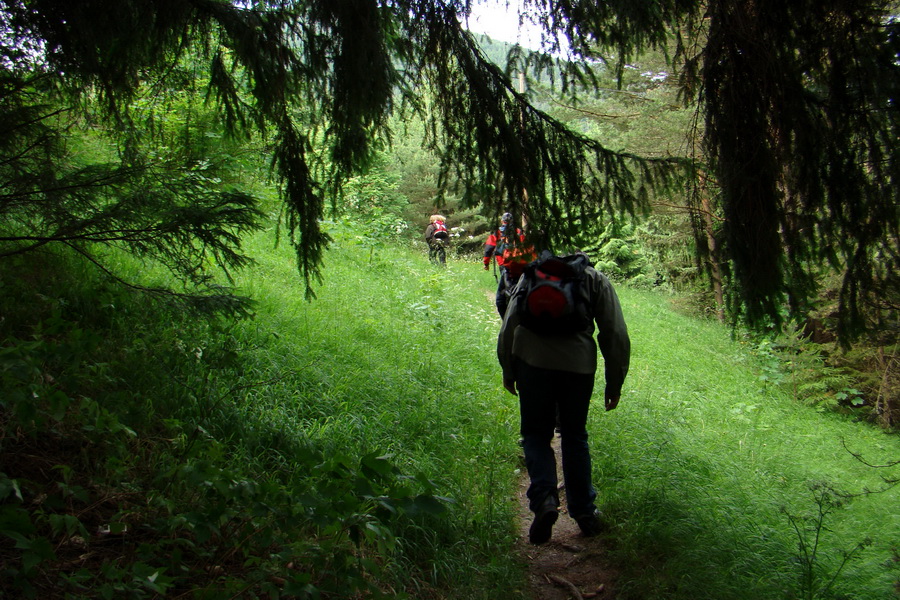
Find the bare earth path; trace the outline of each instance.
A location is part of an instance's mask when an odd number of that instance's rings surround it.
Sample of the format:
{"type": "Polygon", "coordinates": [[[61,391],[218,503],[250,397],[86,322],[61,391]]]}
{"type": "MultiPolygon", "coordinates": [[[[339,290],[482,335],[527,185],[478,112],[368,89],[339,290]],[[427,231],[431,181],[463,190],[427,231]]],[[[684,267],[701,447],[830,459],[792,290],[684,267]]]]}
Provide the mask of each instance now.
{"type": "MultiPolygon", "coordinates": [[[[524,473],[518,492],[519,508],[519,540],[515,548],[529,566],[528,589],[530,597],[536,600],[560,600],[584,598],[592,598],[602,600],[615,600],[616,573],[610,568],[606,559],[605,534],[590,539],[583,536],[574,520],[566,514],[565,490],[560,491],[560,516],[554,528],[551,540],[545,544],[537,546],[528,543],[528,532],[533,516],[529,510],[526,495],[529,477],[524,473]]],[[[555,437],[553,445],[557,460],[557,470],[561,477],[559,438],[555,437]]]]}

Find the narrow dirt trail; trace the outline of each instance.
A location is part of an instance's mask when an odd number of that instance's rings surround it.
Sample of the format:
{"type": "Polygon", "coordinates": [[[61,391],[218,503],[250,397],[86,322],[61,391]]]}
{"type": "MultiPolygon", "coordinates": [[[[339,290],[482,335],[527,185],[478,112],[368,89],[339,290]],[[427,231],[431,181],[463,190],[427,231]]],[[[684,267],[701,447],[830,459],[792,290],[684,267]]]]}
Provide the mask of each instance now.
{"type": "MultiPolygon", "coordinates": [[[[518,494],[519,506],[519,540],[515,546],[525,563],[529,565],[528,590],[530,597],[536,600],[565,600],[575,598],[610,600],[616,599],[615,584],[618,575],[609,565],[606,556],[605,535],[589,538],[583,536],[574,520],[566,513],[565,490],[560,490],[560,516],[554,528],[550,542],[537,546],[528,543],[528,533],[533,515],[528,509],[526,494],[529,482],[527,472],[523,471],[523,476],[520,482],[518,494]]],[[[557,461],[557,470],[561,481],[562,473],[560,459],[559,436],[554,438],[553,446],[557,461]]]]}

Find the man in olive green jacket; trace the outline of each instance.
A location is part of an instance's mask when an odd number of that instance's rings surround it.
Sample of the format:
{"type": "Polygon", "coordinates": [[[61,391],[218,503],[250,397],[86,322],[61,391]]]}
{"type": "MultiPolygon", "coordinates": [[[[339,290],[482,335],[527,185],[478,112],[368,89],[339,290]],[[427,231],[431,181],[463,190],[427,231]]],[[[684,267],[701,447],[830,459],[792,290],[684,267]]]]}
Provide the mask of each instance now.
{"type": "Polygon", "coordinates": [[[574,333],[555,334],[539,334],[520,324],[520,313],[524,305],[521,280],[506,312],[498,339],[498,357],[503,371],[503,385],[511,394],[519,396],[522,441],[530,482],[527,494],[530,508],[535,515],[529,534],[531,543],[540,544],[549,540],[558,515],[559,502],[555,456],[551,444],[558,416],[568,510],[586,536],[600,533],[601,525],[594,503],[596,496],[591,480],[591,463],[586,422],[598,361],[597,356],[598,344],[605,363],[605,407],[608,412],[617,406],[630,361],[630,340],[617,295],[606,277],[590,266],[585,269],[580,291],[592,318],[587,327],[574,333]],[[596,343],[593,336],[595,322],[598,332],[596,343]]]}

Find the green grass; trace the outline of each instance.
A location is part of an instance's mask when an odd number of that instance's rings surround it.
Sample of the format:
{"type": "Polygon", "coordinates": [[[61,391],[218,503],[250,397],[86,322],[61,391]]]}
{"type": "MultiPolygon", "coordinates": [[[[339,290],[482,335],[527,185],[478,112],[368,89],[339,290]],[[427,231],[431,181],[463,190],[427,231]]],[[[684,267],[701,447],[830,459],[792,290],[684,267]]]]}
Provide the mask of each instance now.
{"type": "MultiPolygon", "coordinates": [[[[802,597],[805,592],[797,559],[800,540],[787,516],[815,515],[815,484],[824,482],[849,493],[881,487],[880,473],[855,460],[842,444],[876,462],[888,462],[900,449],[897,439],[867,425],[801,405],[761,378],[761,368],[748,345],[735,341],[723,326],[682,316],[670,310],[665,297],[623,288],[620,293],[634,344],[632,367],[620,409],[609,414],[593,410],[591,424],[596,459],[595,473],[605,511],[615,524],[617,535],[610,540],[628,578],[622,587],[625,597],[744,598],[802,597]]],[[[445,472],[450,495],[487,499],[482,508],[508,514],[508,504],[491,510],[493,499],[476,488],[499,482],[508,487],[511,467],[515,465],[515,403],[501,390],[493,352],[497,327],[492,304],[493,278],[475,263],[451,262],[447,271],[435,271],[423,258],[401,250],[386,247],[373,258],[348,250],[332,250],[326,272],[327,280],[311,310],[322,318],[354,316],[357,325],[333,330],[353,366],[372,380],[354,388],[373,404],[348,407],[349,427],[365,427],[369,439],[402,455],[409,453],[409,464],[445,472]],[[503,426],[474,433],[492,448],[483,455],[457,440],[483,416],[503,426]],[[480,485],[452,472],[456,464],[489,469],[489,480],[480,485]],[[366,414],[364,426],[354,417],[366,414]]],[[[895,576],[884,569],[900,531],[891,508],[897,501],[897,490],[858,499],[827,517],[818,563],[825,583],[841,562],[835,556],[869,537],[875,542],[842,570],[837,586],[844,585],[857,597],[889,597],[895,576]]]]}
{"type": "Polygon", "coordinates": [[[256,320],[241,325],[241,336],[264,349],[247,359],[257,363],[260,380],[282,375],[282,369],[303,368],[277,391],[266,390],[269,401],[247,403],[249,412],[278,410],[284,422],[322,447],[358,454],[372,451],[387,453],[404,472],[418,472],[437,483],[440,495],[453,499],[444,538],[432,532],[419,532],[423,546],[411,552],[429,560],[428,584],[440,587],[452,584],[458,597],[490,597],[495,584],[511,590],[521,585],[519,566],[509,552],[516,506],[508,501],[514,494],[518,457],[516,452],[517,404],[504,396],[497,371],[493,336],[499,321],[484,291],[493,279],[476,265],[451,261],[445,270],[429,265],[426,256],[387,246],[370,255],[365,249],[335,247],[326,255],[325,282],[316,288],[317,300],[305,302],[287,252],[268,253],[261,240],[259,268],[240,282],[260,302],[256,320]]]}
{"type": "MultiPolygon", "coordinates": [[[[896,437],[832,413],[819,412],[794,401],[787,392],[767,385],[748,347],[731,339],[723,327],[677,315],[666,308],[665,299],[625,289],[620,292],[633,339],[632,369],[620,409],[605,416],[594,412],[597,477],[607,512],[616,525],[615,550],[626,571],[625,597],[762,598],[815,597],[801,583],[798,555],[799,536],[793,532],[787,515],[816,514],[813,485],[821,482],[850,493],[883,487],[881,473],[855,460],[843,445],[881,464],[896,458],[900,446],[896,437]]],[[[845,589],[820,597],[889,598],[896,575],[883,569],[900,535],[895,509],[898,489],[858,499],[828,517],[821,537],[826,556],[819,554],[820,582],[828,581],[840,562],[834,556],[869,537],[875,542],[844,570],[836,585],[845,589]]]]}
{"type": "MultiPolygon", "coordinates": [[[[109,592],[153,595],[144,568],[163,574],[153,583],[171,595],[274,594],[286,585],[301,597],[316,586],[324,597],[348,597],[373,585],[390,598],[403,591],[415,598],[489,598],[522,596],[525,567],[513,553],[520,459],[517,402],[502,389],[494,348],[499,322],[493,304],[494,278],[476,261],[449,260],[446,270],[430,266],[424,253],[393,245],[355,245],[359,237],[337,227],[314,302],[307,302],[289,247],[274,248],[265,233],[246,241],[258,264],[237,276],[238,290],[257,299],[254,318],[236,323],[204,320],[120,290],[72,263],[42,265],[33,282],[8,268],[1,274],[4,385],[23,391],[18,402],[6,401],[2,448],[8,457],[40,453],[70,480],[36,478],[12,459],[0,460],[0,531],[30,548],[1,550],[0,591],[58,593],[64,589],[92,598],[109,592]],[[118,504],[95,518],[148,533],[143,545],[107,554],[97,548],[84,573],[66,568],[72,536],[51,525],[67,514],[89,525],[99,497],[118,504]],[[8,415],[31,406],[26,393],[63,393],[63,420],[55,419],[50,401],[39,426],[15,429],[8,415]],[[85,398],[116,415],[104,421],[85,417],[91,405],[85,398]],[[59,494],[60,485],[80,485],[89,497],[59,494]],[[60,506],[35,505],[41,494],[60,495],[60,506]],[[22,366],[36,364],[54,378],[34,377],[22,366]]],[[[620,572],[619,599],[708,599],[889,598],[898,574],[887,569],[900,534],[896,490],[863,496],[829,512],[823,525],[804,529],[819,507],[832,508],[821,482],[848,493],[881,487],[882,473],[855,460],[843,445],[877,463],[897,458],[900,440],[868,425],[808,407],[762,377],[771,367],[720,326],[671,311],[666,296],[618,288],[633,341],[632,367],[618,410],[605,414],[597,403],[589,421],[600,506],[613,527],[605,541],[620,572]],[[867,538],[873,541],[840,570],[841,554],[867,538]],[[816,555],[801,559],[816,535],[821,534],[816,555]]],[[[121,262],[122,269],[150,284],[168,279],[150,266],[121,262]]]]}

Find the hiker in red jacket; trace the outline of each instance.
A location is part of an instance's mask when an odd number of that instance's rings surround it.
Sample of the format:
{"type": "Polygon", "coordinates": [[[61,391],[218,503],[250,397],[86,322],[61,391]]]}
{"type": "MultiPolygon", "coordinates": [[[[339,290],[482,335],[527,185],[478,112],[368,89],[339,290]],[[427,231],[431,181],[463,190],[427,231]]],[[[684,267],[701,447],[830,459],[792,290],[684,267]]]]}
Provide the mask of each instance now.
{"type": "Polygon", "coordinates": [[[484,245],[483,262],[485,271],[489,269],[491,258],[494,258],[499,269],[498,284],[495,303],[500,317],[504,317],[509,301],[509,296],[514,288],[526,265],[536,258],[533,246],[525,244],[525,236],[521,229],[516,228],[515,234],[512,234],[511,213],[502,214],[500,227],[489,235],[484,245]]]}

